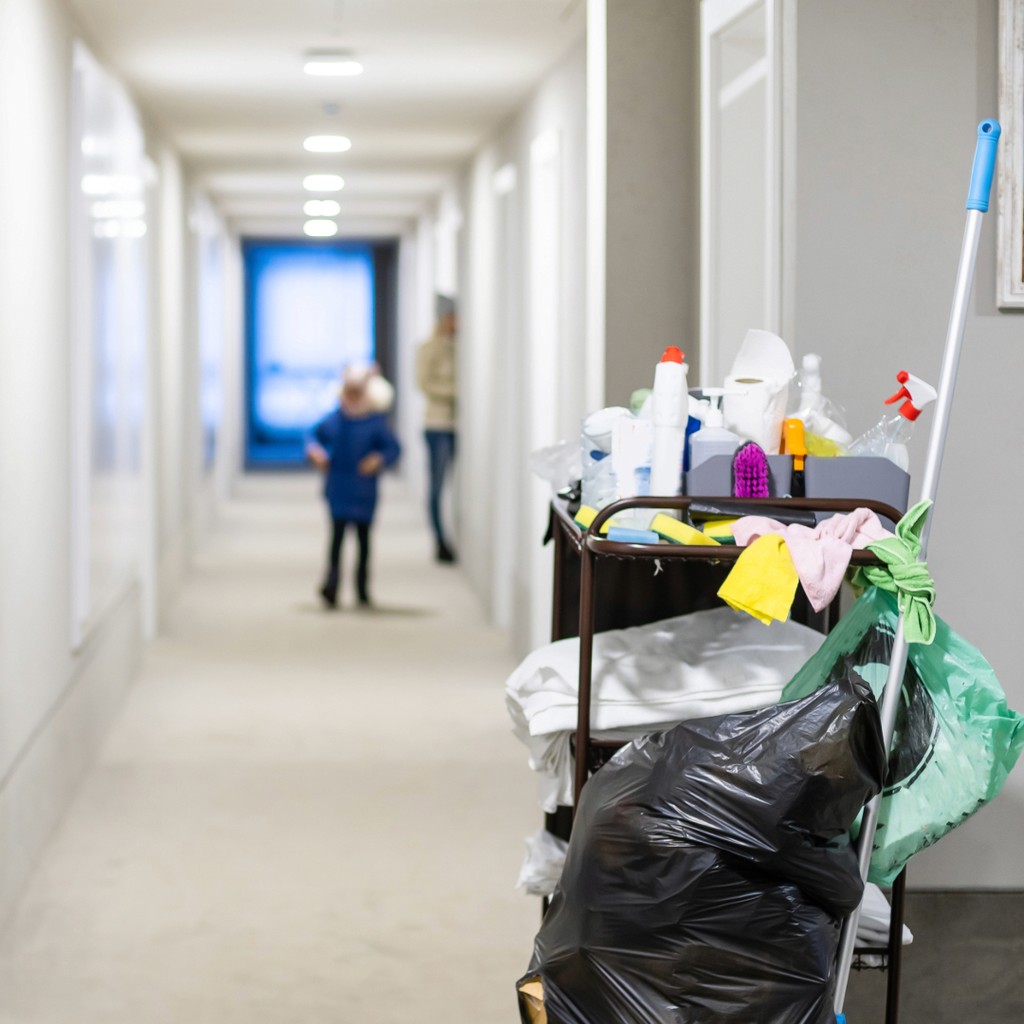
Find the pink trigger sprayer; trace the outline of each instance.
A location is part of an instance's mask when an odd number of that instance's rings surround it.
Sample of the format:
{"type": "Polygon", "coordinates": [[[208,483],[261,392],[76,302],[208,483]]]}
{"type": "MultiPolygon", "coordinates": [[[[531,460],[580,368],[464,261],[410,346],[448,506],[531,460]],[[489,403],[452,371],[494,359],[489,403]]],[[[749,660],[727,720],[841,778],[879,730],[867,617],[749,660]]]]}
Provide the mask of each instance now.
{"type": "MultiPolygon", "coordinates": [[[[1001,127],[997,121],[990,119],[980,122],[966,208],[967,215],[946,339],[935,417],[931,430],[920,499],[934,502],[946,439],[983,218],[988,209],[1001,127]]],[[[898,620],[881,707],[882,733],[888,762],[908,653],[902,611],[898,620]]],[[[860,910],[859,906],[844,922],[837,960],[834,1005],[837,1024],[847,1024],[843,1010],[853,957],[860,910]]],[[[881,801],[881,793],[866,806],[858,839],[858,855],[861,878],[867,880],[881,801]]],[[[930,514],[922,525],[920,560],[925,560],[932,521],[930,514]]]]}

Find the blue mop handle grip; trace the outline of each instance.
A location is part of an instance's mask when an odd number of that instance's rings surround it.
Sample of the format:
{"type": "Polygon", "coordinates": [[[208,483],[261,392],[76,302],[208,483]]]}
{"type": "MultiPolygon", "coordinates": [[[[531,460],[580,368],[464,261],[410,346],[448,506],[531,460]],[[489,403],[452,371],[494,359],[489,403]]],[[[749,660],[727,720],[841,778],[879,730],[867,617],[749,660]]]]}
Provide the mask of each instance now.
{"type": "Polygon", "coordinates": [[[1001,133],[1001,128],[998,122],[992,119],[988,119],[980,123],[978,130],[978,139],[976,147],[967,202],[965,209],[988,212],[991,186],[995,170],[998,141],[1001,133]]]}

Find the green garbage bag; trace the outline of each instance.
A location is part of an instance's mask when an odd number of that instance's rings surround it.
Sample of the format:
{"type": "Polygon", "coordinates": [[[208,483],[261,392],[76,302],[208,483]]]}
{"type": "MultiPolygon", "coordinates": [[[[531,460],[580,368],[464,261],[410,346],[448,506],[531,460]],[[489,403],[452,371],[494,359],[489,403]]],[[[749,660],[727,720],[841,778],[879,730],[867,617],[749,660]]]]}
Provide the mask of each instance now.
{"type": "MultiPolygon", "coordinates": [[[[980,652],[937,618],[935,640],[931,645],[909,644],[909,652],[868,879],[880,885],[890,885],[910,858],[951,831],[997,795],[1024,746],[1024,718],[1007,707],[1005,695],[992,669],[980,652]]],[[[782,701],[798,699],[839,678],[860,677],[880,699],[885,684],[898,615],[895,598],[872,586],[863,594],[816,653],[782,691],[782,701]]]]}

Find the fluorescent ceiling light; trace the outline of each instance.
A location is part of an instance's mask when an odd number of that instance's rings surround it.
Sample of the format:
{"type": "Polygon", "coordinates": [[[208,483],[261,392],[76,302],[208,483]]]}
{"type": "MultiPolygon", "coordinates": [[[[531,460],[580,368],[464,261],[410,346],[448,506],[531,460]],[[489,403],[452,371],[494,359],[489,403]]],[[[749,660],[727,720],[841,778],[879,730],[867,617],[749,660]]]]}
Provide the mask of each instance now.
{"type": "Polygon", "coordinates": [[[353,143],[347,137],[340,135],[315,135],[305,138],[303,145],[305,150],[309,152],[322,153],[338,153],[348,151],[353,143]]]}
{"type": "Polygon", "coordinates": [[[337,53],[308,53],[305,58],[304,69],[305,73],[314,76],[329,76],[333,77],[356,76],[363,73],[363,65],[347,54],[337,53]]]}
{"type": "Polygon", "coordinates": [[[341,176],[333,174],[313,174],[305,177],[303,181],[303,186],[307,191],[320,192],[333,192],[341,190],[344,186],[344,181],[341,176]]]}
{"type": "Polygon", "coordinates": [[[310,199],[304,205],[303,210],[306,215],[310,217],[332,217],[338,215],[341,210],[341,206],[337,201],[328,199],[310,199]]]}
{"type": "Polygon", "coordinates": [[[87,174],[82,178],[81,185],[82,192],[88,195],[100,196],[109,195],[133,195],[142,192],[142,182],[138,177],[129,175],[87,174]]]}
{"type": "Polygon", "coordinates": [[[304,231],[307,236],[314,237],[331,237],[337,234],[338,230],[338,226],[334,221],[321,219],[314,219],[306,222],[304,226],[304,231]]]}
{"type": "Polygon", "coordinates": [[[111,219],[98,221],[94,224],[93,233],[96,238],[112,239],[121,237],[126,238],[140,238],[145,236],[147,232],[147,226],[145,222],[140,220],[134,220],[120,221],[111,219]]]}
{"type": "Polygon", "coordinates": [[[123,200],[99,200],[92,203],[91,211],[92,217],[99,220],[106,219],[141,219],[145,214],[146,210],[144,200],[139,200],[127,199],[123,200]]]}

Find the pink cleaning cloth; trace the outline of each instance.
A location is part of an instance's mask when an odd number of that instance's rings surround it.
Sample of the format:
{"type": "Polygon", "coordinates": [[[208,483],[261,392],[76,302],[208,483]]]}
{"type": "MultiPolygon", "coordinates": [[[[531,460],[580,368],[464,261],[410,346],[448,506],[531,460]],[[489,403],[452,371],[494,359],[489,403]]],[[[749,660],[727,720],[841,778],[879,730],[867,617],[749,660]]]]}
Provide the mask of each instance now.
{"type": "Polygon", "coordinates": [[[753,516],[740,518],[733,525],[732,532],[737,544],[744,547],[762,535],[776,533],[783,536],[803,588],[814,611],[821,611],[831,603],[838,591],[854,550],[865,548],[868,544],[894,536],[881,523],[873,512],[865,508],[859,508],[848,514],[836,514],[812,528],[800,525],[785,525],[767,517],[753,516]]]}

